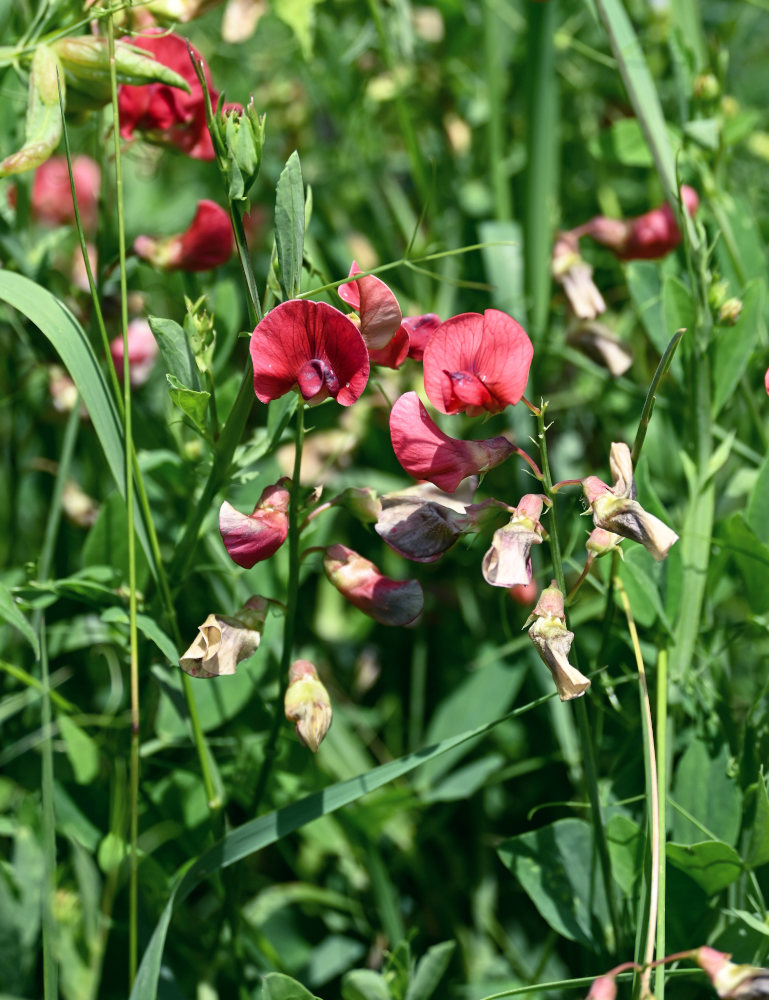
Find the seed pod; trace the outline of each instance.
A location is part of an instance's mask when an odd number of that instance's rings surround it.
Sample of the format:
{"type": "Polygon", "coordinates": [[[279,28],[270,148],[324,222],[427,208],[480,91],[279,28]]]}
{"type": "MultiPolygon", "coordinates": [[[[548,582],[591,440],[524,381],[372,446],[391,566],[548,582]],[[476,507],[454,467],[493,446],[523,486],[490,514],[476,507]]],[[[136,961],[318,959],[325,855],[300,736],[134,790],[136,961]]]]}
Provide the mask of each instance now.
{"type": "Polygon", "coordinates": [[[25,142],[21,149],[7,157],[0,164],[0,177],[24,172],[37,167],[51,156],[60,140],[62,132],[61,110],[59,106],[59,80],[61,84],[62,102],[65,94],[64,80],[59,59],[51,47],[39,44],[33,57],[29,81],[28,103],[25,127],[25,142]]]}

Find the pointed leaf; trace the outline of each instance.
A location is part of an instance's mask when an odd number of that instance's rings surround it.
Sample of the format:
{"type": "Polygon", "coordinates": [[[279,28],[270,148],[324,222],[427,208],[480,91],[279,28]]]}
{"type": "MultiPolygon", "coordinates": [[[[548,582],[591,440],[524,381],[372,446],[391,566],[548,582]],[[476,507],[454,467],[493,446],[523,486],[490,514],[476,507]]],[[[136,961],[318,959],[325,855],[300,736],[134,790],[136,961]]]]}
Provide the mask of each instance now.
{"type": "Polygon", "coordinates": [[[305,213],[304,192],[301,168],[298,152],[294,151],[289,158],[279,178],[276,190],[275,234],[277,253],[280,285],[286,299],[295,298],[299,293],[301,285],[305,223],[305,213]]]}
{"type": "Polygon", "coordinates": [[[406,1000],[429,1000],[437,987],[449,964],[456,945],[454,941],[445,941],[431,947],[418,962],[415,974],[406,993],[406,1000]]]}
{"type": "Polygon", "coordinates": [[[167,373],[166,378],[170,386],[169,392],[173,402],[190,420],[196,429],[206,438],[208,432],[206,421],[206,416],[210,395],[209,391],[196,391],[183,385],[175,376],[167,373]]]}
{"type": "Polygon", "coordinates": [[[16,604],[10,591],[4,584],[0,582],[0,617],[23,634],[34,650],[35,656],[39,658],[39,647],[37,637],[33,628],[16,604]]]}
{"type": "Polygon", "coordinates": [[[148,322],[157,342],[168,372],[175,377],[184,386],[196,391],[201,389],[197,366],[190,348],[187,336],[182,326],[170,319],[150,316],[148,322]]]}
{"type": "Polygon", "coordinates": [[[691,877],[709,896],[715,894],[733,883],[742,873],[743,865],[739,855],[731,846],[719,841],[708,841],[689,845],[670,843],[666,844],[666,854],[668,862],[691,877]]]}

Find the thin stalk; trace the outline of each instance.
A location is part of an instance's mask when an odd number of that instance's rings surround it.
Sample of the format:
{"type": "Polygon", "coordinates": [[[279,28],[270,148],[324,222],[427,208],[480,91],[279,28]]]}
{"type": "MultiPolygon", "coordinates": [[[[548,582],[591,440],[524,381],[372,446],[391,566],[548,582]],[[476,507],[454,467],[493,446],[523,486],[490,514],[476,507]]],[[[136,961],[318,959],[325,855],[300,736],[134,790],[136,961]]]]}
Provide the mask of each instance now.
{"type": "Polygon", "coordinates": [[[139,752],[140,728],[138,642],[137,614],[138,610],[136,552],[136,537],[134,527],[133,443],[129,347],[125,239],[125,224],[123,208],[123,183],[119,131],[119,114],[115,57],[114,18],[108,17],[107,23],[111,93],[113,113],[113,128],[120,281],[121,321],[124,351],[123,382],[126,498],[129,602],[129,636],[131,727],[130,774],[129,917],[129,990],[133,984],[138,966],[138,797],[140,756],[139,752]]]}
{"type": "Polygon", "coordinates": [[[254,795],[253,813],[257,814],[277,752],[277,743],[283,718],[282,708],[288,681],[288,675],[291,662],[298,596],[300,563],[299,554],[299,502],[301,467],[304,433],[304,406],[300,403],[296,411],[294,467],[290,490],[288,544],[289,572],[285,608],[283,644],[278,676],[279,692],[275,702],[273,721],[268,737],[264,758],[258,778],[254,795]]]}
{"type": "MultiPolygon", "coordinates": [[[[665,956],[666,946],[665,924],[666,920],[666,858],[664,848],[666,832],[667,764],[667,716],[668,654],[666,649],[659,651],[657,663],[656,706],[656,721],[658,772],[658,808],[660,839],[660,852],[658,876],[659,885],[656,954],[658,960],[665,956]]],[[[664,1000],[665,988],[665,970],[663,965],[656,974],[654,992],[658,1000],[664,1000]]]]}
{"type": "Polygon", "coordinates": [[[241,216],[234,203],[230,199],[229,203],[230,217],[241,267],[248,293],[247,302],[250,324],[255,327],[262,318],[262,311],[255,279],[241,216]]]}
{"type": "Polygon", "coordinates": [[[624,610],[637,667],[644,722],[646,776],[647,792],[650,803],[649,815],[651,848],[651,867],[649,885],[649,913],[643,960],[644,969],[640,978],[642,1000],[650,995],[651,963],[654,957],[659,901],[660,841],[659,784],[652,717],[645,669],[637,631],[628,597],[620,578],[616,575],[614,584],[624,610]]]}
{"type": "MultiPolygon", "coordinates": [[[[582,752],[585,784],[591,808],[591,815],[605,895],[607,900],[614,937],[614,951],[620,946],[620,923],[616,905],[610,855],[604,825],[598,785],[597,769],[593,744],[587,712],[583,698],[578,698],[575,707],[582,752]]],[[[547,405],[544,401],[537,411],[537,442],[539,447],[543,487],[546,495],[551,501],[552,518],[549,534],[553,573],[560,590],[565,594],[566,588],[557,522],[554,492],[547,447],[545,417],[547,405]]]]}
{"type": "Polygon", "coordinates": [[[653,411],[660,382],[669,368],[678,345],[686,331],[682,329],[676,332],[670,341],[655,371],[653,378],[646,396],[631,454],[632,464],[636,466],[641,452],[653,411]]]}

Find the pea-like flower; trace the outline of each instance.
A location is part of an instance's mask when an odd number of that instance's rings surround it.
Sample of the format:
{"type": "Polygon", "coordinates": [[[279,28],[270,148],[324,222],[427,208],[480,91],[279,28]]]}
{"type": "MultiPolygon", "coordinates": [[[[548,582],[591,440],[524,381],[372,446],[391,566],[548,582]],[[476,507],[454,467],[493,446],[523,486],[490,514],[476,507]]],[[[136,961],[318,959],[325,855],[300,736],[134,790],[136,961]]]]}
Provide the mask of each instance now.
{"type": "MultiPolygon", "coordinates": [[[[158,352],[158,346],[147,319],[137,318],[128,323],[127,334],[130,381],[132,387],[137,388],[146,382],[155,363],[158,352]]],[[[118,336],[110,342],[110,352],[118,379],[122,382],[124,375],[124,337],[118,336]]]]}
{"type": "Polygon", "coordinates": [[[404,470],[417,479],[426,479],[448,493],[453,493],[465,478],[488,470],[500,464],[514,452],[515,448],[506,437],[500,436],[480,441],[465,441],[452,438],[441,431],[427,413],[416,392],[411,391],[404,394],[395,402],[390,415],[390,430],[393,449],[404,470]]]}
{"type": "Polygon", "coordinates": [[[369,351],[380,351],[387,347],[398,331],[401,325],[402,314],[396,297],[386,284],[374,275],[354,278],[361,271],[354,260],[349,275],[353,279],[338,288],[339,297],[359,313],[361,333],[369,351]]]}
{"type": "Polygon", "coordinates": [[[326,548],[324,555],[324,569],[329,579],[350,603],[381,624],[395,626],[407,625],[414,621],[423,609],[423,594],[419,582],[415,580],[398,581],[384,576],[373,563],[344,545],[336,544],[326,548]]]}
{"type": "MultiPolygon", "coordinates": [[[[655,259],[665,256],[680,244],[682,237],[674,212],[667,202],[641,215],[627,220],[609,219],[599,215],[573,232],[579,235],[585,234],[612,250],[620,260],[655,259]]],[[[681,199],[688,215],[693,218],[699,206],[699,196],[693,188],[683,184],[681,188],[681,199]]]]}
{"type": "Polygon", "coordinates": [[[554,579],[549,587],[544,589],[528,621],[533,621],[529,629],[529,635],[540,657],[552,674],[561,702],[582,696],[590,686],[590,680],[568,662],[568,656],[575,634],[566,628],[563,596],[554,579]]]}
{"type": "Polygon", "coordinates": [[[165,270],[179,270],[191,272],[210,270],[227,262],[234,251],[234,240],[229,216],[225,209],[212,201],[205,199],[198,202],[195,215],[190,225],[184,232],[167,237],[155,238],[145,235],[138,236],[134,243],[134,250],[137,255],[155,267],[165,270]]]}
{"type": "Polygon", "coordinates": [[[483,559],[482,570],[484,578],[490,585],[508,588],[521,584],[528,585],[532,579],[531,547],[542,542],[543,529],[539,521],[542,510],[544,498],[540,495],[526,494],[514,510],[509,523],[494,532],[492,544],[483,559]]]}
{"type": "Polygon", "coordinates": [[[296,733],[301,742],[316,754],[330,726],[332,719],[332,709],[328,691],[319,679],[315,666],[309,660],[296,660],[289,669],[289,682],[284,699],[284,711],[287,719],[295,723],[296,733]]]}
{"type": "Polygon", "coordinates": [[[520,400],[525,390],[534,348],[525,331],[512,317],[498,310],[490,309],[483,314],[467,313],[448,319],[432,333],[424,349],[423,359],[425,390],[430,401],[440,412],[451,414],[462,412],[474,417],[485,412],[496,413],[520,400]]]}
{"type": "Polygon", "coordinates": [[[690,956],[708,975],[720,1000],[751,1000],[769,995],[769,969],[745,964],[735,964],[730,961],[731,955],[703,946],[693,951],[690,956]]]}
{"type": "Polygon", "coordinates": [[[288,514],[290,499],[290,480],[284,477],[273,485],[266,487],[251,515],[242,514],[226,501],[221,506],[219,516],[219,528],[227,552],[236,564],[249,570],[258,562],[268,559],[280,548],[288,535],[288,514]]]}
{"type": "Polygon", "coordinates": [[[198,629],[199,634],[180,659],[180,667],[192,677],[210,678],[234,674],[238,663],[249,657],[258,649],[264,628],[269,601],[255,594],[232,616],[210,614],[198,629]]]}
{"type": "MultiPolygon", "coordinates": [[[[410,560],[423,563],[430,563],[435,561],[451,548],[463,533],[472,527],[474,521],[465,513],[465,505],[427,483],[422,483],[400,492],[384,495],[381,499],[381,509],[375,527],[377,534],[398,554],[410,560]]],[[[478,484],[468,480],[474,487],[478,484]]],[[[473,498],[470,492],[468,503],[473,498]]]]}
{"type": "Polygon", "coordinates": [[[265,403],[282,396],[296,387],[305,401],[312,405],[331,397],[344,406],[349,406],[357,400],[367,384],[369,373],[369,357],[367,348],[359,329],[343,313],[326,303],[295,299],[283,302],[268,313],[259,323],[252,334],[250,348],[254,372],[254,387],[257,398],[265,403]]]}
{"type": "MultiPolygon", "coordinates": [[[[65,156],[53,156],[40,165],[35,172],[31,196],[31,214],[35,220],[47,226],[73,225],[75,218],[67,160],[65,156]]],[[[95,230],[98,220],[98,203],[101,180],[100,166],[91,157],[82,154],[72,157],[72,173],[79,212],[83,228],[87,231],[95,230]]]]}

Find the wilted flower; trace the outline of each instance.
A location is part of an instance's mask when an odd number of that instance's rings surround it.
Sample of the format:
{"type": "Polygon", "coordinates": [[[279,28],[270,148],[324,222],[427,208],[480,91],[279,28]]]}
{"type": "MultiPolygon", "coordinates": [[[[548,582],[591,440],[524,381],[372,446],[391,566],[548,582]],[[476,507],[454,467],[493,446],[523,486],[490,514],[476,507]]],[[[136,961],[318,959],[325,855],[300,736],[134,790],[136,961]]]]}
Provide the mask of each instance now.
{"type": "Polygon", "coordinates": [[[598,322],[584,322],[570,331],[568,335],[568,342],[576,347],[599,364],[603,365],[613,377],[620,377],[632,366],[633,356],[629,347],[614,335],[608,327],[598,322]]]}
{"type": "Polygon", "coordinates": [[[233,616],[210,614],[198,630],[199,634],[179,661],[181,668],[191,676],[207,678],[234,674],[238,663],[252,655],[258,648],[264,627],[269,600],[255,595],[233,616]]]}
{"type": "Polygon", "coordinates": [[[525,331],[512,317],[498,310],[490,309],[483,314],[465,313],[447,320],[432,333],[424,349],[423,361],[425,390],[432,404],[441,412],[451,414],[466,411],[471,417],[487,412],[496,413],[518,402],[524,393],[534,349],[525,331]]]}
{"type": "Polygon", "coordinates": [[[297,660],[291,666],[289,672],[289,682],[284,699],[284,710],[286,718],[290,721],[295,722],[297,735],[301,742],[315,753],[329,729],[332,719],[332,710],[328,692],[318,677],[317,670],[309,660],[297,660]]]}
{"type": "MultiPolygon", "coordinates": [[[[401,311],[396,297],[386,284],[374,275],[367,275],[339,286],[338,293],[341,299],[354,308],[360,316],[360,330],[369,351],[384,351],[396,335],[401,325],[401,311]]],[[[349,273],[351,278],[361,271],[354,260],[349,273]]],[[[408,347],[403,353],[404,359],[408,347]]]]}
{"type": "Polygon", "coordinates": [[[234,240],[229,216],[225,209],[212,201],[205,199],[198,202],[195,215],[189,227],[182,233],[156,239],[146,235],[139,235],[134,242],[134,250],[137,255],[154,266],[165,270],[206,271],[226,263],[231,256],[234,248],[234,240]]]}
{"type": "MultiPolygon", "coordinates": [[[[40,165],[35,172],[31,196],[31,214],[35,220],[47,226],[71,225],[75,218],[66,156],[53,156],[40,165]]],[[[101,179],[101,168],[91,157],[83,154],[72,157],[72,168],[75,191],[83,229],[95,230],[98,219],[98,203],[101,179]]]]}
{"type": "Polygon", "coordinates": [[[591,684],[590,680],[568,662],[568,655],[575,635],[566,628],[563,596],[554,579],[550,586],[542,591],[540,598],[529,619],[535,618],[529,629],[529,635],[535,646],[539,655],[552,674],[561,701],[571,700],[584,694],[591,684]]]}
{"type": "Polygon", "coordinates": [[[579,254],[577,239],[570,233],[561,233],[554,243],[551,270],[554,280],[562,285],[572,311],[581,320],[593,320],[606,311],[606,304],[600,292],[592,279],[593,269],[579,254]]]}
{"type": "Polygon", "coordinates": [[[635,498],[636,493],[629,447],[623,443],[613,443],[609,462],[616,482],[611,488],[593,475],[583,480],[583,490],[592,510],[594,526],[641,543],[657,561],[664,560],[672,546],[678,539],[678,535],[658,518],[646,511],[635,498]]]}
{"type": "Polygon", "coordinates": [[[221,505],[219,516],[219,529],[227,552],[236,564],[247,569],[272,556],[285,541],[288,531],[289,490],[290,480],[284,477],[275,484],[265,488],[251,516],[242,514],[226,501],[221,505]]]}
{"type": "Polygon", "coordinates": [[[508,524],[496,530],[493,536],[492,545],[483,558],[482,569],[484,578],[490,585],[508,588],[518,584],[528,585],[532,580],[531,547],[535,544],[541,544],[543,531],[539,519],[542,509],[544,497],[537,495],[527,494],[521,499],[508,524]]]}
{"type": "Polygon", "coordinates": [[[693,951],[690,956],[708,975],[718,995],[721,1000],[753,1000],[757,998],[766,997],[769,993],[769,969],[743,964],[735,964],[730,961],[731,955],[720,952],[706,945],[693,951]]]}
{"type": "Polygon", "coordinates": [[[367,384],[369,373],[369,358],[367,349],[359,330],[343,313],[326,303],[295,299],[281,303],[269,312],[256,327],[251,337],[250,350],[253,364],[255,394],[260,401],[266,403],[298,387],[303,399],[311,405],[332,397],[341,405],[349,406],[357,400],[367,384]]]}
{"type": "Polygon", "coordinates": [[[432,420],[415,391],[404,393],[395,403],[390,414],[390,430],[393,449],[404,470],[417,479],[426,479],[448,493],[454,492],[465,477],[487,471],[507,459],[515,450],[510,441],[502,436],[480,441],[464,441],[452,438],[442,432],[432,420]]]}
{"type": "Polygon", "coordinates": [[[425,563],[434,562],[450,549],[472,523],[464,511],[464,505],[452,504],[452,498],[438,490],[431,484],[420,484],[404,491],[386,495],[381,498],[381,511],[374,529],[394,551],[410,560],[425,563]]]}
{"type": "MultiPolygon", "coordinates": [[[[621,260],[656,259],[665,256],[679,245],[682,237],[674,213],[668,202],[642,215],[624,221],[597,216],[573,232],[581,235],[585,234],[611,249],[621,260]]],[[[681,199],[689,217],[695,216],[699,203],[698,193],[692,188],[684,184],[681,188],[681,199]]]]}
{"type": "MultiPolygon", "coordinates": [[[[147,320],[139,318],[131,321],[127,329],[128,351],[130,370],[130,383],[133,388],[143,385],[147,380],[156,360],[158,352],[158,345],[147,320]]],[[[110,352],[118,379],[122,382],[124,375],[124,340],[122,336],[118,336],[110,342],[110,352]]]]}
{"type": "MultiPolygon", "coordinates": [[[[178,35],[158,30],[148,34],[128,39],[130,44],[147,52],[181,76],[189,85],[189,93],[162,83],[151,83],[140,86],[124,85],[119,88],[118,99],[121,137],[131,139],[137,130],[153,141],[172,145],[193,158],[207,160],[214,159],[214,150],[206,122],[204,93],[190,58],[187,40],[178,35]]],[[[214,91],[208,67],[203,63],[204,71],[213,108],[217,105],[218,94],[214,91]]],[[[190,45],[194,57],[202,63],[201,55],[190,45]]]]}
{"type": "Polygon", "coordinates": [[[423,609],[423,594],[419,582],[415,580],[398,581],[384,576],[374,564],[346,546],[337,544],[326,548],[324,555],[324,569],[329,579],[350,603],[381,624],[395,626],[407,625],[414,621],[423,609]]]}

